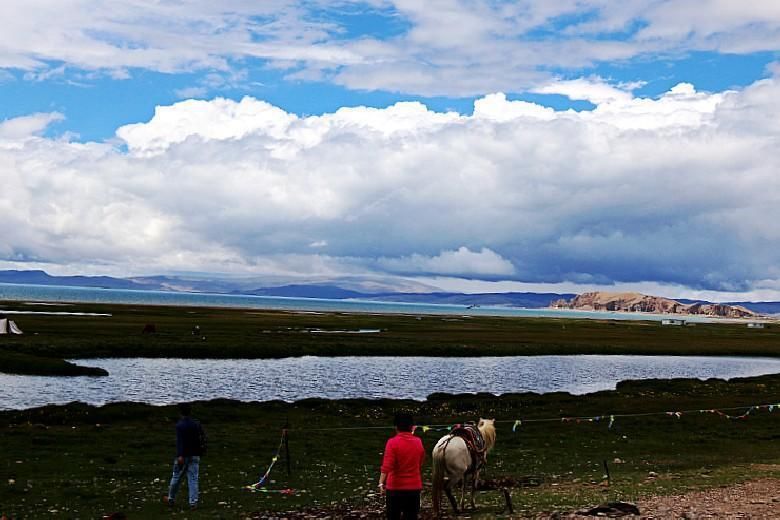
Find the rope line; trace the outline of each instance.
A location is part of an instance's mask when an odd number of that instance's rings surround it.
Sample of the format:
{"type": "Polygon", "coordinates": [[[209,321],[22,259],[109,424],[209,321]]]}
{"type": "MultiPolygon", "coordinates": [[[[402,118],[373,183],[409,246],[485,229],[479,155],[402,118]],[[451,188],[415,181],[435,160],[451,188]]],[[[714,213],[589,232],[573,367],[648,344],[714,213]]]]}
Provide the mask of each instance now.
{"type": "MultiPolygon", "coordinates": [[[[776,408],[780,409],[780,401],[770,404],[747,405],[734,407],[724,407],[667,411],[632,413],[611,413],[588,416],[566,416],[554,418],[506,419],[495,420],[495,424],[513,424],[513,432],[520,424],[533,423],[572,422],[597,422],[603,420],[609,420],[611,424],[616,418],[631,418],[657,416],[672,416],[679,417],[690,414],[713,413],[729,418],[743,418],[758,409],[768,409],[772,411],[776,408]],[[723,412],[744,411],[741,415],[731,416],[723,412]]],[[[323,427],[319,428],[291,429],[288,431],[304,431],[308,432],[319,431],[351,431],[374,430],[388,430],[394,427],[384,425],[382,426],[323,427]]],[[[451,424],[421,424],[414,427],[424,432],[432,430],[437,431],[452,428],[451,424]]]]}
{"type": "MultiPolygon", "coordinates": [[[[521,425],[526,423],[577,422],[599,422],[603,420],[609,420],[608,428],[611,429],[616,418],[631,418],[657,416],[668,416],[680,419],[683,415],[708,413],[734,420],[746,419],[753,411],[767,409],[771,412],[776,408],[780,409],[780,402],[771,404],[762,404],[731,407],[678,410],[674,411],[609,414],[590,416],[566,416],[554,418],[508,419],[495,420],[495,424],[512,424],[512,431],[516,432],[521,425]],[[730,415],[725,412],[743,411],[738,415],[730,415]]],[[[295,494],[295,490],[289,489],[274,490],[266,487],[267,480],[273,468],[278,461],[289,431],[346,431],[389,430],[390,426],[354,426],[349,427],[314,428],[298,429],[283,428],[279,444],[269,466],[257,483],[245,486],[249,490],[254,492],[288,494],[295,494]]],[[[414,426],[413,431],[420,430],[423,434],[429,431],[451,431],[454,426],[450,424],[428,424],[414,426]]]]}
{"type": "Polygon", "coordinates": [[[274,466],[279,459],[280,453],[285,441],[287,429],[283,429],[279,445],[276,450],[275,455],[272,457],[271,462],[266,471],[256,483],[246,486],[246,488],[254,491],[263,490],[266,492],[273,492],[272,490],[268,490],[264,488],[267,480],[274,466]]]}

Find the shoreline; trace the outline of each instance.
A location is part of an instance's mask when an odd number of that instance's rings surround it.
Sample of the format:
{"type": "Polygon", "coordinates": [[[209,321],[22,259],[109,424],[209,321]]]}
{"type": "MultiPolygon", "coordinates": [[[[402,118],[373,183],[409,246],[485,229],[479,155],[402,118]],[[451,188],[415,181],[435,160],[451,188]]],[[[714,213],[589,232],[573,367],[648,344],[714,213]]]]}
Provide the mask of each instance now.
{"type": "Polygon", "coordinates": [[[751,322],[774,323],[780,323],[780,316],[776,315],[758,315],[754,317],[731,317],[711,315],[697,314],[663,313],[657,313],[633,311],[623,311],[619,310],[613,311],[586,309],[565,309],[554,307],[548,307],[544,309],[552,311],[591,313],[602,313],[606,315],[624,315],[639,316],[662,317],[666,319],[680,318],[678,319],[694,318],[698,320],[690,323],[747,323],[751,322]],[[706,321],[697,321],[699,320],[708,320],[706,321]]]}

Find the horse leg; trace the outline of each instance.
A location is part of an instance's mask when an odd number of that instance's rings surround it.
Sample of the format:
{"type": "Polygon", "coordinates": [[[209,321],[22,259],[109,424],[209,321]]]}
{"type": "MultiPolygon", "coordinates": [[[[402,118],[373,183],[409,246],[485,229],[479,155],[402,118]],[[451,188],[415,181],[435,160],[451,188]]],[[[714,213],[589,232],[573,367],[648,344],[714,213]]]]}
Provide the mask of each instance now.
{"type": "Polygon", "coordinates": [[[460,506],[461,510],[464,510],[465,497],[466,485],[467,476],[464,474],[462,479],[461,482],[461,493],[460,506]]]}
{"type": "Polygon", "coordinates": [[[508,512],[510,515],[514,514],[513,504],[512,502],[511,495],[508,489],[505,487],[501,489],[504,496],[505,502],[505,508],[502,513],[508,510],[508,512]]]}
{"type": "Polygon", "coordinates": [[[471,509],[476,510],[475,496],[476,492],[476,487],[479,475],[479,470],[475,470],[472,476],[471,489],[471,509]]]}
{"type": "Polygon", "coordinates": [[[453,495],[451,487],[449,480],[445,488],[445,492],[448,498],[453,509],[454,514],[459,514],[458,506],[455,498],[453,495]]]}

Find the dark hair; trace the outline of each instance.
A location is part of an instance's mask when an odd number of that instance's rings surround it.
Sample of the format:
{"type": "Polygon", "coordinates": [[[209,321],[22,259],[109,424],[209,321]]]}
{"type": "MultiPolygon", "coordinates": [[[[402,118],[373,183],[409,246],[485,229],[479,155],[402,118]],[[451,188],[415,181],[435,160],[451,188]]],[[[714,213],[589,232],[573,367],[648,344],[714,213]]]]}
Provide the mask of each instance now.
{"type": "Polygon", "coordinates": [[[394,426],[400,431],[411,432],[414,424],[414,419],[411,413],[405,412],[396,412],[394,419],[394,426]]]}
{"type": "Polygon", "coordinates": [[[180,403],[178,406],[179,411],[182,416],[190,416],[191,414],[191,407],[190,403],[180,403]]]}

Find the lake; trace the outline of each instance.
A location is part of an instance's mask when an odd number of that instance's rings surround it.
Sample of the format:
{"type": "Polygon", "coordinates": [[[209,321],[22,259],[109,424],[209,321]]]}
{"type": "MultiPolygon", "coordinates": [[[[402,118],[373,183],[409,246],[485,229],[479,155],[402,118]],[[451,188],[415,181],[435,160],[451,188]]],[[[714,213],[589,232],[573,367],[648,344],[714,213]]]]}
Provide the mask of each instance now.
{"type": "Polygon", "coordinates": [[[587,355],[583,356],[482,357],[478,358],[386,357],[308,357],[265,360],[124,359],[100,359],[78,360],[79,364],[105,368],[111,374],[107,377],[44,377],[0,374],[0,409],[19,409],[78,401],[99,405],[110,402],[131,401],[162,405],[183,401],[225,398],[244,401],[297,400],[316,397],[333,399],[346,398],[406,398],[420,400],[435,392],[457,393],[488,392],[496,394],[520,392],[542,393],[560,391],[578,394],[611,389],[621,380],[659,378],[718,378],[725,379],[780,373],[780,359],[730,357],[614,356],[587,355]]]}

